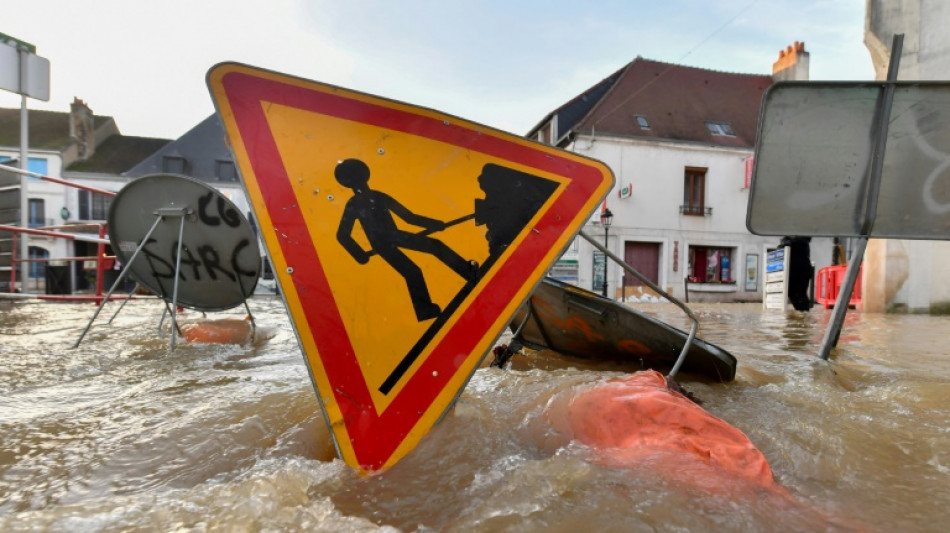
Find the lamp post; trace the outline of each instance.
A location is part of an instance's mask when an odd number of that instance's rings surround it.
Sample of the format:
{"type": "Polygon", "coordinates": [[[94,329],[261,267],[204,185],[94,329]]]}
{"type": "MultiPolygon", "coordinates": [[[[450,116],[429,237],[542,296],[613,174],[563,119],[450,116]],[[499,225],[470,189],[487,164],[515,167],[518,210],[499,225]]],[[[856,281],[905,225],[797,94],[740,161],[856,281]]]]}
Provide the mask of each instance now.
{"type": "MultiPolygon", "coordinates": [[[[601,213],[600,219],[605,231],[604,246],[606,249],[608,246],[608,241],[609,227],[611,224],[613,215],[609,208],[605,208],[601,213]]],[[[607,267],[607,258],[605,253],[604,262],[603,285],[602,295],[606,298],[608,294],[607,267]]]]}

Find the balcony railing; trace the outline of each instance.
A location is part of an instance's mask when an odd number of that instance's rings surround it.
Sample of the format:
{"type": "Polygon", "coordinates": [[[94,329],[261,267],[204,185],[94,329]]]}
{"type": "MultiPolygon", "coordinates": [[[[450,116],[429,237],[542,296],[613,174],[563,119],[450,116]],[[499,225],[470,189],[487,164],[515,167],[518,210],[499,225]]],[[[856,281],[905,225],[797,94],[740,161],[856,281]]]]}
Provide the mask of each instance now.
{"type": "Polygon", "coordinates": [[[49,218],[36,218],[30,217],[27,222],[29,228],[40,228],[55,225],[55,219],[49,218]]]}
{"type": "Polygon", "coordinates": [[[686,215],[697,216],[711,216],[712,212],[712,207],[701,207],[685,205],[680,205],[680,214],[686,215]]]}

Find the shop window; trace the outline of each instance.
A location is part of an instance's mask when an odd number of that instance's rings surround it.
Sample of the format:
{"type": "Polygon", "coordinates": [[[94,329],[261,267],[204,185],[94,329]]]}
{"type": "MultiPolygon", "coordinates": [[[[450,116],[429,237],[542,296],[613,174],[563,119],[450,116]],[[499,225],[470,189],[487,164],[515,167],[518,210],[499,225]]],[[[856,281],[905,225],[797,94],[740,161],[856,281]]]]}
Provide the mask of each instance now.
{"type": "Polygon", "coordinates": [[[733,283],[733,274],[731,266],[734,249],[730,248],[695,246],[689,246],[688,281],[696,283],[733,283]]]}

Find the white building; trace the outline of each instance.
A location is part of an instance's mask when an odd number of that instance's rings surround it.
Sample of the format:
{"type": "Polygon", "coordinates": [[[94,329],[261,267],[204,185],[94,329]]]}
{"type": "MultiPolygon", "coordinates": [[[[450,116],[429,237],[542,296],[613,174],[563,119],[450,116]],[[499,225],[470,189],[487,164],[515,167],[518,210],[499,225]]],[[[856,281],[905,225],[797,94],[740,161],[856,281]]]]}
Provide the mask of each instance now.
{"type": "MultiPolygon", "coordinates": [[[[95,115],[81,99],[74,99],[69,113],[29,110],[28,170],[83,186],[115,192],[130,180],[122,173],[170,141],[121,135],[113,118],[95,115]]],[[[27,178],[28,226],[35,228],[82,224],[105,224],[111,197],[34,178],[27,178]]],[[[30,258],[51,259],[53,267],[63,267],[68,263],[54,260],[58,258],[96,256],[96,244],[33,235],[27,237],[30,258]]],[[[12,162],[20,158],[20,109],[0,109],[0,162],[12,162]]],[[[0,166],[0,223],[20,226],[19,199],[19,175],[3,171],[0,166]]],[[[46,263],[38,262],[30,265],[25,283],[18,271],[17,288],[29,292],[45,292],[46,263]]],[[[10,277],[12,234],[5,232],[0,235],[0,290],[6,290],[10,277]]],[[[94,273],[87,268],[88,262],[74,261],[68,274],[70,290],[87,289],[94,273]]]]}
{"type": "MultiPolygon", "coordinates": [[[[782,51],[771,75],[727,73],[648,60],[639,57],[544,118],[527,136],[604,161],[614,171],[617,183],[601,210],[612,212],[612,224],[604,229],[598,212],[584,229],[590,236],[607,239],[607,248],[672,295],[692,301],[762,301],[765,252],[779,245],[780,238],[755,236],[746,229],[749,178],[756,137],[759,110],[764,92],[777,79],[807,79],[808,55],[801,42],[782,51]]],[[[551,274],[615,299],[640,296],[642,284],[613,263],[607,264],[605,291],[603,281],[603,256],[581,238],[551,274]]],[[[816,269],[831,264],[831,239],[814,239],[811,246],[811,257],[816,269]]]]}

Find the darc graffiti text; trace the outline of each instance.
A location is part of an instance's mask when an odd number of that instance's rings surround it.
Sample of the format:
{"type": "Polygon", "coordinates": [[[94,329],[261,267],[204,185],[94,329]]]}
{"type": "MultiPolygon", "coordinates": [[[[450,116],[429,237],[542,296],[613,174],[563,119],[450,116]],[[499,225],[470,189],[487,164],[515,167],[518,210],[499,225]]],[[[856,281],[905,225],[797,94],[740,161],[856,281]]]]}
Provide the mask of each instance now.
{"type": "MultiPolygon", "coordinates": [[[[197,244],[186,239],[181,251],[179,279],[183,281],[222,280],[236,281],[238,276],[254,277],[259,274],[254,267],[248,269],[241,266],[241,255],[244,250],[256,251],[249,239],[243,238],[228,249],[223,249],[219,243],[209,242],[197,244]]],[[[223,197],[209,192],[197,199],[197,219],[195,223],[209,227],[224,226],[235,228],[241,226],[241,219],[236,210],[229,206],[223,197]]],[[[174,277],[179,245],[177,240],[171,243],[167,250],[155,249],[157,240],[151,237],[141,251],[146,256],[155,277],[169,279],[174,277]]],[[[250,260],[245,259],[244,264],[260,260],[255,253],[249,253],[250,260]]]]}
{"type": "MultiPolygon", "coordinates": [[[[241,239],[228,254],[224,254],[227,259],[223,261],[222,255],[214,245],[204,244],[197,246],[194,251],[186,244],[182,248],[180,279],[184,281],[190,280],[199,281],[203,280],[202,271],[211,280],[217,281],[223,277],[235,282],[238,274],[245,277],[255,277],[258,271],[242,269],[239,260],[241,252],[251,244],[248,239],[241,239]]],[[[149,249],[157,241],[150,238],[142,251],[147,257],[152,267],[154,276],[158,278],[173,278],[178,249],[178,241],[171,243],[169,254],[164,256],[149,249]]]]}

